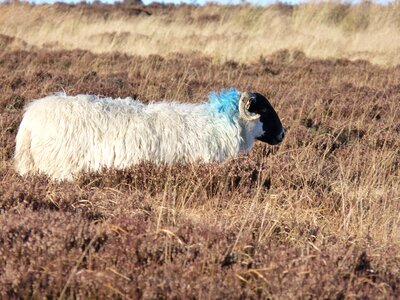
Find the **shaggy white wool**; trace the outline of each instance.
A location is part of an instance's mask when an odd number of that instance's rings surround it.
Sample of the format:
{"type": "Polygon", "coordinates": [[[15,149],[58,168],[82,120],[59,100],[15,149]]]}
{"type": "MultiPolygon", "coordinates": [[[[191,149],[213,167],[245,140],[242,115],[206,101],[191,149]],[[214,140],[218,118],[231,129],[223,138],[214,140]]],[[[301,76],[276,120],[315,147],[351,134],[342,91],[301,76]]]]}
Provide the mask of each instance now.
{"type": "Polygon", "coordinates": [[[183,104],[171,102],[154,102],[146,105],[130,98],[122,99],[101,98],[91,95],[68,96],[59,94],[46,97],[32,102],[27,107],[16,138],[15,167],[20,174],[42,172],[54,179],[72,179],[74,175],[81,171],[95,171],[104,167],[122,169],[143,161],[158,163],[221,162],[230,157],[235,157],[242,151],[247,152],[252,148],[255,138],[263,134],[262,123],[258,121],[248,122],[239,118],[237,114],[226,116],[219,112],[210,110],[209,102],[198,104],[183,104]]]}

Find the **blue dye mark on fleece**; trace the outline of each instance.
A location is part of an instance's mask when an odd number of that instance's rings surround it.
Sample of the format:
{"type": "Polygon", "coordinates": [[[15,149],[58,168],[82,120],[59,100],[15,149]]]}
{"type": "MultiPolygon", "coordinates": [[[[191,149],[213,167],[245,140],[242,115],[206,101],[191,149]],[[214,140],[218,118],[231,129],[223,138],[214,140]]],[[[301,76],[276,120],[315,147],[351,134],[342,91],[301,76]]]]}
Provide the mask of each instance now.
{"type": "Polygon", "coordinates": [[[232,120],[238,113],[238,105],[240,94],[235,88],[231,88],[227,90],[223,89],[219,92],[211,92],[209,95],[209,100],[206,105],[208,105],[211,112],[216,113],[220,113],[224,115],[228,118],[232,120]]]}

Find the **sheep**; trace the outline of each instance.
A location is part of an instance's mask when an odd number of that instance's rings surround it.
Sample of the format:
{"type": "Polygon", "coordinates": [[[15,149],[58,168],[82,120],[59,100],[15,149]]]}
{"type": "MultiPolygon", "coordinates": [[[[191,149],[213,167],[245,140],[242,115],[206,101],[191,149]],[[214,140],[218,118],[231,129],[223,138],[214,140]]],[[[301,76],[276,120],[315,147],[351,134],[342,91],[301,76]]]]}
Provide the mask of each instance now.
{"type": "Polygon", "coordinates": [[[16,138],[16,147],[14,161],[17,172],[22,175],[26,174],[43,173],[56,180],[71,180],[81,171],[98,171],[104,168],[124,169],[143,161],[164,164],[204,162],[221,162],[235,157],[241,152],[246,153],[250,151],[256,139],[273,145],[282,141],[285,131],[274,109],[265,97],[258,93],[240,93],[233,88],[210,93],[208,101],[196,104],[169,102],[164,101],[145,104],[132,98],[114,99],[90,95],[68,96],[64,94],[56,94],[35,100],[27,105],[16,138]]]}

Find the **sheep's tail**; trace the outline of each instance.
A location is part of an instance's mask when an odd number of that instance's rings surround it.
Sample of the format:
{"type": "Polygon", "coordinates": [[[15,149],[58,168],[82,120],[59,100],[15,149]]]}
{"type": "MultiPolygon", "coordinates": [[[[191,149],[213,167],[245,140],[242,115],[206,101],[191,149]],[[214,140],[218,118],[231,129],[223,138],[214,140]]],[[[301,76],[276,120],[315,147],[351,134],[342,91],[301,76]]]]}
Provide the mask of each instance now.
{"type": "Polygon", "coordinates": [[[14,158],[14,166],[17,172],[22,175],[26,174],[30,172],[34,169],[34,162],[31,151],[31,133],[25,124],[23,119],[19,128],[16,138],[16,148],[14,158]]]}

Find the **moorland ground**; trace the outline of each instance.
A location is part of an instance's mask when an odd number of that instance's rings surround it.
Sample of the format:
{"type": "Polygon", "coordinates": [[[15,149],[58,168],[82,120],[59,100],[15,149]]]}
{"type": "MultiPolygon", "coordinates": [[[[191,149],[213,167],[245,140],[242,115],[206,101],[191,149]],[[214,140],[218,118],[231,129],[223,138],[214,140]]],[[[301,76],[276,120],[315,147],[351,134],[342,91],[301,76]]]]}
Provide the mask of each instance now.
{"type": "Polygon", "coordinates": [[[32,5],[16,2],[10,4],[0,5],[0,33],[2,37],[12,39],[2,48],[66,50],[78,48],[97,53],[107,53],[115,51],[133,55],[141,55],[156,54],[164,56],[171,53],[189,53],[195,51],[211,57],[215,63],[231,59],[240,62],[256,61],[261,56],[270,55],[282,49],[293,51],[299,50],[305,53],[307,57],[318,58],[330,58],[363,59],[380,65],[391,66],[400,64],[400,1],[395,1],[387,5],[381,5],[366,1],[356,5],[333,2],[296,5],[278,4],[262,7],[249,5],[227,6],[212,4],[205,6],[152,4],[147,6],[122,4],[108,5],[99,3],[91,5],[87,4],[71,5],[66,4],[46,5],[32,5]]]}
{"type": "MultiPolygon", "coordinates": [[[[195,52],[161,53],[157,55],[130,55],[111,50],[96,54],[87,50],[49,49],[44,45],[29,46],[20,36],[1,36],[0,67],[0,292],[1,298],[183,298],[364,298],[398,298],[400,294],[400,120],[400,65],[377,65],[364,60],[351,61],[343,58],[311,58],[302,51],[291,49],[278,51],[251,59],[218,59],[218,55],[195,52]],[[15,137],[25,104],[33,99],[60,91],[70,94],[88,93],[116,97],[132,96],[145,102],[156,99],[173,99],[180,102],[199,102],[205,100],[209,92],[232,86],[240,90],[252,89],[268,96],[288,129],[285,140],[278,147],[257,143],[252,152],[222,164],[160,166],[144,163],[124,171],[106,170],[100,174],[82,174],[73,182],[54,182],[42,176],[19,177],[12,166],[15,137]]],[[[162,18],[191,7],[140,7],[144,10],[154,9],[162,18]]],[[[97,6],[83,6],[87,13],[81,18],[99,17],[97,6]]],[[[28,5],[13,4],[17,9],[39,9],[28,5]]],[[[46,12],[57,10],[57,6],[40,6],[46,12]]],[[[205,25],[216,20],[205,18],[205,25]]],[[[80,7],[66,6],[73,11],[80,7]]],[[[228,7],[218,7],[231,13],[228,7]]]]}

